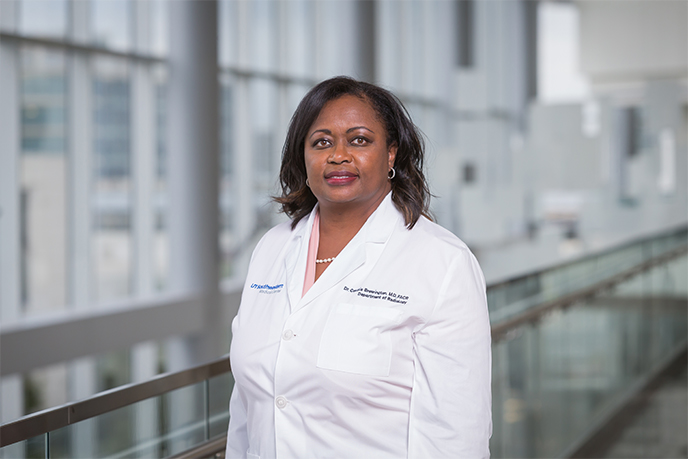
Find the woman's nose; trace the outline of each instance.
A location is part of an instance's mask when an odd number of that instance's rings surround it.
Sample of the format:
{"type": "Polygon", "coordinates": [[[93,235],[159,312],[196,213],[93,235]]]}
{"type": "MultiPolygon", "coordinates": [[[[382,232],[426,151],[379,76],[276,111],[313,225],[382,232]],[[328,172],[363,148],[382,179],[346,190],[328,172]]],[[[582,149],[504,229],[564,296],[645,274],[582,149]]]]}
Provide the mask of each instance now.
{"type": "Polygon", "coordinates": [[[338,164],[346,162],[351,162],[352,157],[350,153],[347,145],[338,142],[334,145],[328,158],[328,162],[335,164],[338,164]]]}

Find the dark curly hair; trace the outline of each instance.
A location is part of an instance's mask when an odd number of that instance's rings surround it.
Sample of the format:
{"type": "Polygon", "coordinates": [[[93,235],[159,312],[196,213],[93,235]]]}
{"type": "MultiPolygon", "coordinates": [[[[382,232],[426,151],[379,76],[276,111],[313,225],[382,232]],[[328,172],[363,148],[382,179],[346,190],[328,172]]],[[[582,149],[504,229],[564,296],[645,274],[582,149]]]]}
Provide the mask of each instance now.
{"type": "Polygon", "coordinates": [[[369,102],[387,131],[386,147],[397,144],[395,163],[396,176],[391,180],[392,199],[398,210],[403,214],[407,228],[411,229],[422,215],[430,218],[428,208],[431,195],[423,172],[424,144],[421,133],[411,120],[407,111],[399,99],[390,92],[375,85],[343,76],[338,76],[319,83],[304,96],[291,119],[283,149],[280,173],[281,196],[274,197],[275,201],[281,205],[282,209],[292,220],[292,228],[315,207],[317,200],[306,183],[307,176],[304,155],[305,140],[308,132],[327,102],[345,95],[352,95],[369,102]]]}

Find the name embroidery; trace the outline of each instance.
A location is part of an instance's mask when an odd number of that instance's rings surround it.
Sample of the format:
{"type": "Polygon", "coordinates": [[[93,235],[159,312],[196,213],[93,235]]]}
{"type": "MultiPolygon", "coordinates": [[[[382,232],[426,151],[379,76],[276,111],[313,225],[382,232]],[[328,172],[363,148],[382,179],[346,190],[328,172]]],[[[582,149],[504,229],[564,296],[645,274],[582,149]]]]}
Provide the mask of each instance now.
{"type": "Polygon", "coordinates": [[[362,287],[356,288],[350,288],[344,285],[343,290],[349,293],[362,297],[373,299],[386,300],[395,303],[401,304],[405,304],[408,302],[409,296],[400,294],[390,291],[389,292],[385,291],[373,290],[362,287]]]}
{"type": "Polygon", "coordinates": [[[268,285],[270,284],[260,284],[252,283],[250,286],[251,289],[256,289],[259,293],[268,294],[272,294],[280,292],[284,286],[284,284],[268,285]]]}

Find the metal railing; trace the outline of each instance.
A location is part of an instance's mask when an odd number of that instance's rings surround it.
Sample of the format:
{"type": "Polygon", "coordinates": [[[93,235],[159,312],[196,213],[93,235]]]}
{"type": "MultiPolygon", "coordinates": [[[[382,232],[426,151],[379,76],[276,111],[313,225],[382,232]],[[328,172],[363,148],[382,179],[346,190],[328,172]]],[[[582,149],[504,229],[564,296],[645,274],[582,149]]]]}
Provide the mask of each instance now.
{"type": "Polygon", "coordinates": [[[17,420],[0,426],[0,447],[6,446],[36,436],[60,429],[69,425],[113,411],[178,389],[209,380],[214,377],[231,371],[229,357],[226,355],[219,359],[178,372],[162,374],[144,382],[125,385],[97,394],[89,398],[48,409],[23,417],[17,420]]]}
{"type": "Polygon", "coordinates": [[[667,263],[688,253],[688,246],[682,246],[669,251],[614,274],[611,277],[594,282],[573,292],[567,293],[558,298],[537,303],[517,314],[504,320],[492,324],[492,335],[493,341],[498,341],[504,338],[508,332],[526,323],[536,322],[543,316],[550,313],[559,308],[565,308],[577,303],[591,299],[596,296],[609,291],[619,284],[653,268],[667,263]]]}
{"type": "MultiPolygon", "coordinates": [[[[644,273],[650,272],[684,257],[688,251],[686,238],[687,230],[683,227],[669,233],[637,241],[587,257],[541,271],[488,286],[488,298],[493,297],[493,304],[496,289],[508,298],[507,305],[499,305],[494,309],[490,303],[491,313],[502,310],[509,305],[520,302],[529,305],[511,314],[501,314],[499,320],[493,320],[492,332],[496,347],[500,341],[509,341],[514,331],[522,330],[524,325],[538,323],[558,309],[565,310],[575,303],[585,303],[607,294],[615,288],[644,273]],[[584,270],[594,270],[595,275],[574,276],[575,281],[567,283],[576,288],[549,288],[541,278],[557,271],[580,272],[578,265],[583,266],[584,270]],[[605,258],[613,258],[616,263],[608,264],[605,258]]],[[[130,384],[101,393],[87,399],[44,410],[0,426],[0,448],[45,436],[44,456],[49,458],[50,433],[59,430],[180,389],[200,384],[205,384],[205,407],[203,416],[195,421],[204,433],[198,442],[190,447],[164,448],[156,450],[173,457],[207,457],[224,450],[224,436],[220,434],[213,436],[209,427],[211,419],[208,396],[208,384],[211,379],[231,372],[228,355],[220,359],[179,372],[160,375],[146,382],[130,384]]],[[[188,431],[199,427],[192,423],[184,427],[188,431]]],[[[685,346],[685,341],[677,347],[671,348],[673,353],[685,346]]],[[[227,415],[220,427],[219,431],[226,429],[227,415]]],[[[166,439],[173,442],[175,435],[168,432],[166,439]]],[[[553,276],[553,281],[561,281],[561,277],[553,276]]],[[[658,372],[657,367],[646,373],[658,372]]],[[[597,419],[598,425],[604,421],[597,419]]]]}

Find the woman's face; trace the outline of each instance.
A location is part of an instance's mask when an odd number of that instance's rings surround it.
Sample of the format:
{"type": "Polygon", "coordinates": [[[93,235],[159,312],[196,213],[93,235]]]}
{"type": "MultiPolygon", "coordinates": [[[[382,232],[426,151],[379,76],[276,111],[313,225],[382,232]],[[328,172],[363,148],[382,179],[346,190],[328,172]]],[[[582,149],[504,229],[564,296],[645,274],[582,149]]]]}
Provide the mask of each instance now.
{"type": "Polygon", "coordinates": [[[395,144],[388,148],[386,144],[387,133],[372,107],[367,101],[351,95],[345,95],[327,103],[309,130],[305,140],[304,155],[307,174],[311,189],[322,209],[344,210],[353,208],[371,214],[392,188],[387,173],[394,164],[397,148],[395,144]]]}

